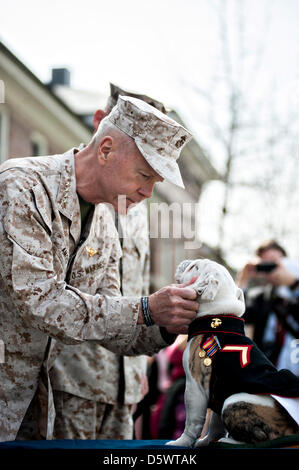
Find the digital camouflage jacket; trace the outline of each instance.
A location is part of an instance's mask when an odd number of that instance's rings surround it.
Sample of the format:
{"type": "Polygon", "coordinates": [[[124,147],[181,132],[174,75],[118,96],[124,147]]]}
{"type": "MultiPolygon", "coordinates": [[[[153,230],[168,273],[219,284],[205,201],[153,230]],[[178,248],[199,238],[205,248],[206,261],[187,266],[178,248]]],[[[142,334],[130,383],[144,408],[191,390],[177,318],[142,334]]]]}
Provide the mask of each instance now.
{"type": "MultiPolygon", "coordinates": [[[[106,283],[110,283],[109,275],[115,280],[118,275],[118,267],[110,255],[114,251],[111,233],[106,237],[100,230],[105,225],[102,215],[95,209],[91,235],[76,253],[90,248],[102,256],[100,262],[97,255],[84,257],[84,265],[76,266],[76,256],[71,267],[70,262],[80,239],[81,226],[79,203],[76,191],[74,159],[74,148],[64,154],[47,157],[39,157],[8,160],[0,168],[0,329],[0,339],[4,342],[5,356],[0,365],[0,441],[14,440],[25,413],[34,395],[42,365],[47,377],[48,367],[48,355],[51,348],[50,336],[68,344],[76,344],[88,340],[95,340],[102,346],[118,354],[128,355],[152,353],[166,345],[157,327],[149,328],[137,325],[140,296],[123,297],[98,294],[94,285],[101,262],[114,264],[107,271],[106,283]],[[87,294],[65,280],[72,279],[75,270],[80,271],[90,288],[87,294]]],[[[47,436],[51,436],[51,426],[48,422],[47,436]]],[[[53,418],[50,405],[48,421],[53,418]]]]}

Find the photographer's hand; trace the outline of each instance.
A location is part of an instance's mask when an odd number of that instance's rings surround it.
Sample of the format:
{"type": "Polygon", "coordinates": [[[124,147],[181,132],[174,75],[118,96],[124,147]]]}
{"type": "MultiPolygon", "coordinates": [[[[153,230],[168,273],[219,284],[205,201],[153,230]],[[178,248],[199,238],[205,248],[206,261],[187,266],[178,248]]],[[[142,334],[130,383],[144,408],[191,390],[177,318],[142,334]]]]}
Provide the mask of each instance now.
{"type": "Polygon", "coordinates": [[[260,261],[261,260],[257,258],[247,263],[243,268],[238,274],[237,279],[236,281],[238,286],[241,288],[246,288],[250,280],[257,277],[260,277],[256,270],[256,266],[260,261]]]}
{"type": "Polygon", "coordinates": [[[295,276],[288,271],[286,269],[281,262],[276,261],[278,265],[278,267],[274,269],[270,274],[265,275],[265,279],[274,286],[278,287],[279,286],[290,286],[294,284],[297,279],[295,276]]]}

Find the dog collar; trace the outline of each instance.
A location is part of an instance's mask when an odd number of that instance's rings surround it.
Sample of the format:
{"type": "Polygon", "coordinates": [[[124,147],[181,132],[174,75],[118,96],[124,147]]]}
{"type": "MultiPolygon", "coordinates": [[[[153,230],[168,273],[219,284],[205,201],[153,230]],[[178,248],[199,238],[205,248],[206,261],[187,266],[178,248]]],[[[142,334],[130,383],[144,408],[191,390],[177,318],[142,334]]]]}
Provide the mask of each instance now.
{"type": "Polygon", "coordinates": [[[188,341],[195,336],[202,334],[210,333],[219,335],[220,334],[233,334],[243,336],[244,334],[244,325],[245,321],[243,319],[232,314],[225,314],[221,315],[217,315],[213,316],[211,315],[197,318],[189,325],[188,334],[188,341]]]}

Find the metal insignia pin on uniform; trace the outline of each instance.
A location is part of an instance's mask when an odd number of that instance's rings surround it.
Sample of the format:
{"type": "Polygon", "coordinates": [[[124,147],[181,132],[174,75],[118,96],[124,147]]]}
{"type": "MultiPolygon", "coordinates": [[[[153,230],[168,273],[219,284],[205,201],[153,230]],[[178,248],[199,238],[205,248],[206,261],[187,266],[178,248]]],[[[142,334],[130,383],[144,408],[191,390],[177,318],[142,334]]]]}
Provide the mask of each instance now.
{"type": "Polygon", "coordinates": [[[199,357],[202,358],[206,357],[206,352],[203,350],[202,349],[199,353],[199,357]]]}
{"type": "Polygon", "coordinates": [[[86,250],[89,256],[90,257],[91,257],[98,253],[98,250],[95,250],[90,247],[86,246],[86,250]]]}
{"type": "Polygon", "coordinates": [[[218,318],[213,318],[211,322],[211,326],[212,328],[216,328],[222,324],[222,320],[218,318]]]}

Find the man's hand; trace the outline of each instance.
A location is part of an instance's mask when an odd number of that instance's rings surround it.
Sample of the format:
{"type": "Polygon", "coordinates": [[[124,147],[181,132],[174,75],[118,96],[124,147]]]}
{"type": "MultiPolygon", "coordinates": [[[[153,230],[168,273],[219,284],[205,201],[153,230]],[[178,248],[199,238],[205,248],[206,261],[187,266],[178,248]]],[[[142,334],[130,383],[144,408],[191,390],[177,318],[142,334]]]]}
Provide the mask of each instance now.
{"type": "Polygon", "coordinates": [[[256,265],[262,261],[258,258],[255,258],[255,259],[247,263],[238,274],[237,276],[237,280],[236,280],[238,287],[242,288],[246,288],[250,280],[263,276],[257,272],[256,269],[256,265]]]}
{"type": "Polygon", "coordinates": [[[295,282],[297,278],[292,274],[284,267],[282,263],[278,262],[277,263],[277,268],[276,268],[270,273],[265,276],[268,282],[277,287],[282,285],[286,286],[290,286],[295,282]]]}
{"type": "Polygon", "coordinates": [[[197,298],[197,292],[188,286],[194,283],[197,278],[196,275],[192,280],[185,284],[176,285],[174,284],[163,288],[149,296],[149,307],[151,316],[156,325],[165,327],[170,333],[181,334],[186,334],[188,331],[188,326],[194,319],[198,310],[198,303],[195,299],[197,298]]]}

